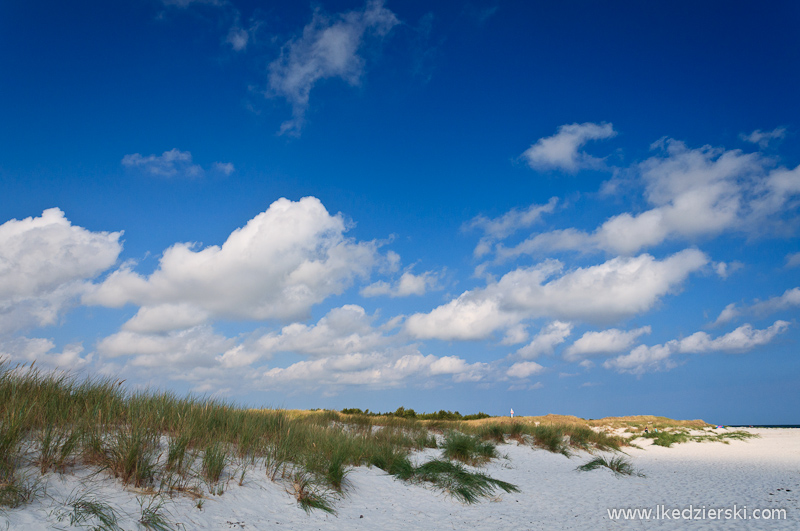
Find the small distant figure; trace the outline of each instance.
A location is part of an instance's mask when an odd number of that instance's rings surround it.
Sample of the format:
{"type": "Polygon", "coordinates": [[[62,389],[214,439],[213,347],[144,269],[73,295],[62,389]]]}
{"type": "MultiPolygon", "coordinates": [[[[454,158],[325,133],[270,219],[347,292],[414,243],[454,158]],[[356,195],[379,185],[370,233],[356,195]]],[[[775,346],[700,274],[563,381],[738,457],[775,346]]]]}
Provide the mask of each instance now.
{"type": "Polygon", "coordinates": [[[647,427],[645,427],[644,432],[645,433],[649,433],[649,431],[647,427]]]}
{"type": "Polygon", "coordinates": [[[512,407],[510,410],[510,415],[512,419],[514,416],[514,411],[512,407]]]}
{"type": "Polygon", "coordinates": [[[657,433],[658,433],[658,429],[656,428],[654,428],[654,432],[657,433]]]}

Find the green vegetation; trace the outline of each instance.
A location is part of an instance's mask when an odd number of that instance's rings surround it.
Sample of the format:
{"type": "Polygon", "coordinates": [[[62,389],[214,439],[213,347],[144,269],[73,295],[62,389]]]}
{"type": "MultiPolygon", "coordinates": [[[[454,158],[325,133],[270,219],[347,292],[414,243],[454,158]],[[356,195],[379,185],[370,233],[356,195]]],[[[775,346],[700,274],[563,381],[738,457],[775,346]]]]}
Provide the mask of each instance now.
{"type": "Polygon", "coordinates": [[[585,472],[597,469],[603,467],[610,469],[616,476],[620,476],[624,475],[628,476],[635,475],[639,477],[645,477],[643,473],[636,471],[628,460],[621,456],[615,456],[609,459],[599,456],[576,468],[576,470],[585,472]]]}
{"type": "Polygon", "coordinates": [[[470,472],[461,464],[443,460],[431,460],[413,469],[413,473],[409,479],[432,483],[435,487],[443,490],[463,502],[468,503],[475,503],[479,497],[489,497],[495,489],[501,489],[506,492],[518,492],[519,490],[515,485],[492,478],[482,473],[470,472]]]}
{"type": "Polygon", "coordinates": [[[685,430],[661,430],[657,432],[638,433],[636,437],[652,439],[654,445],[670,448],[674,444],[689,442],[721,442],[725,444],[729,444],[729,440],[745,440],[751,438],[757,438],[758,435],[742,431],[734,431],[719,433],[712,432],[704,430],[703,434],[692,434],[685,430]]]}
{"type": "Polygon", "coordinates": [[[67,499],[62,508],[56,511],[56,517],[59,522],[69,519],[69,526],[83,527],[101,531],[123,531],[118,522],[118,518],[116,513],[110,505],[98,500],[90,494],[79,495],[75,493],[67,499]]]}
{"type": "Polygon", "coordinates": [[[622,446],[628,444],[624,438],[609,435],[601,431],[595,431],[588,427],[575,424],[556,424],[538,425],[520,422],[502,423],[492,422],[473,426],[461,424],[460,429],[474,434],[484,440],[490,440],[498,443],[503,442],[507,438],[555,453],[559,453],[569,457],[572,450],[581,450],[591,452],[596,450],[605,451],[619,451],[622,446]]]}
{"type": "MultiPolygon", "coordinates": [[[[352,410],[291,411],[268,409],[245,409],[221,400],[191,396],[180,398],[169,392],[129,392],[119,380],[96,378],[81,380],[64,373],[44,373],[32,367],[9,367],[0,363],[0,506],[13,507],[29,502],[41,491],[39,479],[31,480],[29,474],[66,473],[78,465],[114,475],[121,483],[150,492],[151,503],[143,505],[139,526],[151,529],[169,529],[162,507],[153,496],[183,494],[199,497],[197,507],[201,510],[204,493],[222,494],[228,480],[244,481],[245,473],[257,468],[286,489],[304,510],[334,511],[335,501],[347,493],[349,471],[358,466],[375,466],[403,481],[429,485],[470,504],[498,489],[514,493],[518,487],[472,470],[465,465],[479,466],[497,456],[496,446],[509,440],[568,456],[577,451],[617,451],[628,442],[572,417],[538,417],[546,420],[491,418],[484,414],[464,416],[446,411],[423,415],[402,407],[387,416],[352,410]],[[409,458],[412,451],[438,447],[441,443],[441,457],[416,466],[409,458]]],[[[115,530],[116,516],[112,509],[92,497],[70,499],[58,516],[80,526],[115,530]]],[[[656,444],[668,445],[685,440],[713,440],[742,439],[752,436],[744,432],[690,434],[681,428],[650,435],[656,444]]],[[[624,474],[624,460],[612,460],[602,465],[624,474]]]]}
{"type": "Polygon", "coordinates": [[[341,414],[380,417],[393,417],[421,420],[467,421],[491,418],[491,416],[482,412],[476,414],[462,415],[458,411],[452,412],[443,410],[433,413],[418,413],[412,408],[407,409],[401,406],[396,411],[384,413],[372,412],[368,409],[364,410],[357,408],[346,408],[341,410],[341,414]]]}
{"type": "Polygon", "coordinates": [[[405,457],[396,457],[392,460],[374,464],[401,480],[416,483],[430,483],[434,488],[444,491],[459,500],[466,503],[476,503],[480,497],[489,497],[497,488],[508,492],[518,492],[519,488],[510,483],[495,479],[481,473],[468,471],[462,464],[446,460],[434,459],[416,467],[405,457]]]}
{"type": "Polygon", "coordinates": [[[472,465],[477,465],[482,464],[497,456],[497,452],[495,446],[491,443],[482,441],[479,437],[465,434],[454,431],[448,433],[444,441],[441,446],[443,457],[450,459],[454,459],[472,465]]]}
{"type": "Polygon", "coordinates": [[[170,522],[165,514],[166,511],[163,506],[163,500],[158,497],[151,497],[148,499],[140,498],[138,499],[141,509],[141,515],[137,523],[143,528],[154,531],[172,531],[177,528],[170,522]]]}
{"type": "MultiPolygon", "coordinates": [[[[444,451],[453,458],[479,464],[495,456],[495,448],[472,434],[456,433],[462,422],[440,420],[445,416],[465,417],[447,412],[433,415],[433,421],[419,421],[413,411],[387,416],[343,414],[335,411],[298,412],[272,409],[248,410],[220,400],[192,396],[180,398],[169,392],[128,392],[118,380],[99,378],[80,380],[66,373],[44,373],[30,366],[12,367],[0,363],[0,506],[13,507],[31,500],[37,493],[36,484],[21,475],[21,470],[69,472],[74,465],[86,466],[112,474],[124,484],[157,494],[203,495],[203,481],[211,494],[222,494],[224,482],[236,475],[241,483],[248,465],[263,465],[268,478],[285,486],[303,509],[333,511],[333,501],[346,493],[348,472],[355,466],[375,465],[404,480],[429,482],[471,503],[490,487],[509,488],[513,487],[461,468],[429,470],[412,467],[408,457],[411,451],[438,447],[435,432],[426,422],[446,423],[450,448],[444,451]],[[235,464],[241,468],[226,475],[226,468],[235,464]]],[[[59,516],[77,524],[114,529],[116,514],[106,505],[91,498],[71,499],[59,516]]],[[[142,512],[141,526],[155,529],[167,528],[159,505],[148,505],[142,512]]]]}

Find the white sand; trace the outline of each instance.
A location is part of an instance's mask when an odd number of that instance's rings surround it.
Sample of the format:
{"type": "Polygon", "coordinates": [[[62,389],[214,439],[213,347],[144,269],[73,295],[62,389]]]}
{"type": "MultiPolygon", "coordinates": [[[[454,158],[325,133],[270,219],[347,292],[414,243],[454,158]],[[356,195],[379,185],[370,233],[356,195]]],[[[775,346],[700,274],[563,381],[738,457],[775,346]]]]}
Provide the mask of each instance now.
{"type": "MultiPolygon", "coordinates": [[[[397,480],[378,469],[362,467],[350,472],[348,496],[336,502],[337,516],[315,511],[307,515],[281,485],[268,481],[262,468],[250,471],[241,487],[231,479],[223,496],[210,496],[199,511],[194,500],[184,496],[166,500],[170,520],[186,529],[304,530],[415,529],[570,529],[583,530],[628,529],[735,529],[800,530],[800,429],[748,429],[762,438],[723,443],[686,443],[663,449],[638,440],[644,449],[629,449],[631,461],[646,477],[617,477],[607,469],[579,473],[574,469],[591,457],[585,453],[569,458],[514,443],[497,447],[508,459],[497,459],[485,467],[484,473],[518,485],[522,492],[507,494],[499,490],[495,498],[472,505],[464,505],[445,494],[397,480]],[[653,508],[660,504],[672,508],[739,508],[747,506],[749,517],[753,509],[787,509],[788,520],[634,520],[609,520],[607,508],[653,508]]],[[[122,488],[118,481],[103,474],[81,480],[74,474],[46,476],[46,494],[27,506],[0,514],[0,527],[20,530],[71,529],[68,519],[58,522],[56,516],[69,494],[90,488],[96,498],[109,504],[119,513],[121,527],[132,531],[141,512],[136,493],[122,488]]],[[[418,459],[438,454],[432,449],[418,459]]]]}

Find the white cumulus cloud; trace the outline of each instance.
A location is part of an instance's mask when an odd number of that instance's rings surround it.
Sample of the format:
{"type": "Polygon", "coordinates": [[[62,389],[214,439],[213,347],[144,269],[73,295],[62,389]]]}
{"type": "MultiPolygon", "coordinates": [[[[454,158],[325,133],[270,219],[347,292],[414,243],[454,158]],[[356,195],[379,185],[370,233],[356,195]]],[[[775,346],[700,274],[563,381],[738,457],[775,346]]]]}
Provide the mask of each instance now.
{"type": "Polygon", "coordinates": [[[309,389],[323,387],[334,389],[346,386],[365,386],[376,389],[407,386],[411,383],[418,384],[431,383],[437,377],[445,376],[456,382],[482,381],[487,371],[486,363],[468,363],[463,359],[453,356],[438,357],[433,355],[423,355],[409,346],[395,351],[367,354],[357,353],[297,362],[285,368],[274,368],[263,371],[259,385],[269,389],[280,388],[309,389]]]}
{"type": "Polygon", "coordinates": [[[618,257],[594,266],[576,269],[557,276],[564,268],[557,260],[546,261],[531,267],[519,268],[504,275],[500,280],[482,288],[464,292],[457,298],[426,313],[416,313],[405,321],[405,328],[412,336],[422,339],[437,338],[447,340],[484,339],[498,329],[508,328],[527,318],[544,317],[569,320],[580,319],[595,322],[608,322],[647,311],[662,297],[678,288],[688,275],[709,263],[706,255],[695,249],[686,249],[660,261],[646,254],[635,257],[618,257]]]}
{"type": "Polygon", "coordinates": [[[739,306],[734,303],[728,304],[722,311],[714,322],[710,326],[714,327],[731,321],[743,315],[755,315],[760,317],[783,310],[800,306],[800,286],[786,290],[781,296],[775,296],[765,300],[753,302],[752,304],[739,306]]]}
{"type": "Polygon", "coordinates": [[[633,349],[630,353],[607,360],[604,364],[605,368],[639,375],[651,371],[667,370],[676,366],[676,362],[670,357],[674,354],[693,354],[713,352],[745,352],[755,347],[767,344],[776,336],[786,331],[791,324],[787,322],[780,320],[764,330],[755,329],[749,324],[745,324],[729,333],[713,339],[706,332],[698,332],[680,340],[672,340],[664,344],[651,346],[641,345],[633,349]]]}
{"type": "Polygon", "coordinates": [[[533,339],[529,344],[521,348],[516,353],[524,359],[532,359],[537,357],[542,354],[552,354],[556,346],[565,342],[571,333],[573,325],[568,322],[554,321],[545,326],[533,339]]]}
{"type": "Polygon", "coordinates": [[[28,364],[36,362],[37,367],[58,368],[72,371],[82,369],[91,362],[92,355],[84,355],[84,347],[80,344],[71,344],[64,347],[61,352],[53,352],[56,347],[52,340],[41,338],[14,337],[4,341],[0,341],[0,361],[9,361],[13,363],[19,363],[28,364]]]}
{"type": "Polygon", "coordinates": [[[75,302],[76,298],[86,291],[90,280],[109,268],[115,263],[122,248],[120,241],[121,232],[93,232],[81,227],[72,225],[59,208],[52,208],[44,211],[40,217],[30,217],[20,220],[13,219],[0,225],[0,333],[18,331],[37,326],[50,325],[56,323],[62,311],[75,302]]]}
{"type": "Polygon", "coordinates": [[[591,331],[584,334],[564,351],[564,360],[572,362],[578,362],[592,356],[617,353],[629,349],[640,336],[651,332],[651,326],[645,326],[640,328],[627,331],[614,328],[600,331],[591,331]]]}
{"type": "Polygon", "coordinates": [[[580,150],[588,141],[612,138],[617,134],[610,123],[594,124],[589,122],[581,124],[576,123],[560,126],[556,134],[552,136],[540,139],[521,155],[532,169],[559,169],[574,173],[581,169],[587,168],[600,167],[602,160],[591,156],[580,150]]]}
{"type": "Polygon", "coordinates": [[[280,198],[241,228],[235,230],[221,246],[214,245],[199,249],[192,243],[178,243],[164,251],[157,269],[148,276],[140,275],[127,266],[115,271],[83,297],[84,303],[112,307],[133,303],[143,308],[125,327],[131,331],[163,331],[171,320],[176,327],[200,323],[203,317],[264,320],[273,318],[286,319],[305,317],[312,306],[347,288],[356,277],[367,277],[377,259],[376,243],[357,242],[345,237],[346,224],[341,215],[330,215],[318,199],[307,197],[295,202],[280,198]],[[158,316],[168,313],[172,309],[179,309],[176,315],[159,323],[158,316]]]}
{"type": "Polygon", "coordinates": [[[409,271],[405,271],[397,281],[392,284],[384,281],[378,281],[362,288],[359,293],[364,297],[387,296],[394,298],[399,297],[405,297],[413,295],[422,296],[430,290],[436,290],[438,286],[439,275],[435,272],[429,271],[416,275],[409,271]]]}
{"type": "Polygon", "coordinates": [[[531,361],[516,362],[507,369],[506,374],[509,377],[522,379],[527,378],[532,375],[541,373],[545,369],[541,364],[531,361]]]}
{"type": "Polygon", "coordinates": [[[706,146],[691,150],[682,142],[666,139],[653,144],[661,153],[634,167],[644,188],[644,198],[653,207],[640,213],[626,212],[612,217],[592,232],[569,228],[533,235],[515,247],[498,249],[498,259],[505,259],[544,251],[597,249],[619,254],[633,254],[671,239],[695,239],[714,236],[725,232],[736,231],[756,235],[773,230],[781,225],[780,215],[797,208],[800,191],[800,165],[792,170],[781,167],[770,169],[774,161],[757,153],[744,153],[738,150],[727,150],[706,146]]]}
{"type": "Polygon", "coordinates": [[[126,357],[128,366],[160,371],[173,372],[177,370],[186,370],[198,367],[214,367],[218,365],[216,358],[235,346],[235,340],[215,333],[209,326],[203,325],[187,329],[161,334],[123,330],[101,340],[97,345],[97,352],[105,358],[117,358],[126,357]]]}

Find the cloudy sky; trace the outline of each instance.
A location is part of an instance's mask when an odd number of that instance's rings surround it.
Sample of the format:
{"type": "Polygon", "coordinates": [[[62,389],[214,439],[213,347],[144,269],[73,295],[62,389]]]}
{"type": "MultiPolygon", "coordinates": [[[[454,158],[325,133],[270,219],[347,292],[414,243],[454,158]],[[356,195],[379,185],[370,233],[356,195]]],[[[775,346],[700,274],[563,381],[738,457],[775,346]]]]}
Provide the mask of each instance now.
{"type": "Polygon", "coordinates": [[[0,356],[13,362],[125,378],[129,384],[225,397],[245,404],[296,407],[483,411],[489,413],[604,415],[655,414],[728,423],[798,423],[800,315],[800,40],[797,2],[543,2],[326,0],[306,3],[253,0],[32,0],[0,3],[0,356]]]}

